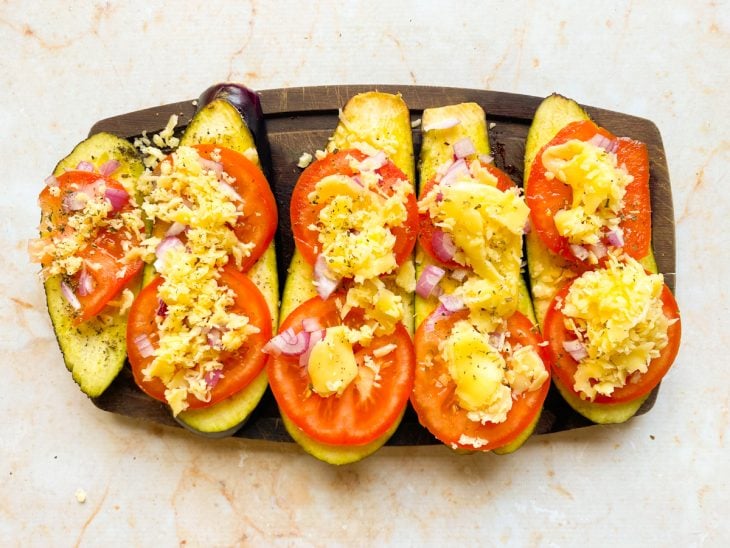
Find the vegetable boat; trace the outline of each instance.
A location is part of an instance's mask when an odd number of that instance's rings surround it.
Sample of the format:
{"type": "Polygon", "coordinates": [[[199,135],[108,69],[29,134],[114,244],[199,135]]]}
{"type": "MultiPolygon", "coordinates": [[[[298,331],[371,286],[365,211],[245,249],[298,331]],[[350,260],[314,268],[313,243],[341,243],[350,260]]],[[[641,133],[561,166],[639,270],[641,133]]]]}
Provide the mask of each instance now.
{"type": "Polygon", "coordinates": [[[170,405],[176,420],[191,431],[213,437],[228,436],[241,427],[266,391],[265,355],[260,351],[278,325],[278,281],[273,237],[277,222],[276,204],[261,167],[256,149],[268,151],[260,106],[256,94],[232,83],[208,89],[199,99],[199,108],[174,151],[154,172],[148,170],[139,184],[147,192],[142,207],[154,220],[153,239],[148,245],[156,245],[154,266],[159,275],[147,284],[132,307],[127,339],[135,381],[145,393],[170,405]],[[257,128],[253,135],[249,127],[257,128]]]}
{"type": "Polygon", "coordinates": [[[651,222],[649,192],[649,160],[645,144],[626,138],[619,138],[594,124],[578,104],[555,93],[543,101],[537,110],[526,141],[524,182],[533,230],[527,235],[527,254],[533,303],[554,360],[554,383],[570,407],[597,424],[624,422],[634,415],[673,362],[678,350],[681,329],[676,302],[658,272],[651,245],[651,222]]]}
{"type": "Polygon", "coordinates": [[[522,237],[529,212],[518,189],[505,173],[495,167],[490,156],[485,113],[475,102],[424,110],[422,120],[423,142],[420,158],[420,235],[416,261],[418,274],[416,305],[417,330],[415,340],[417,362],[415,384],[411,400],[422,424],[440,440],[454,449],[469,451],[476,450],[509,453],[520,447],[534,430],[549,388],[550,368],[538,330],[524,279],[521,275],[522,237]]]}
{"type": "Polygon", "coordinates": [[[92,398],[102,394],[122,369],[127,355],[125,341],[128,307],[138,287],[142,262],[137,259],[127,259],[127,250],[145,236],[145,227],[134,202],[136,180],[144,169],[141,158],[130,143],[109,133],[98,133],[77,145],[70,154],[58,163],[39,198],[42,214],[40,230],[42,237],[30,243],[31,258],[43,265],[46,300],[54,331],[66,365],[81,390],[92,398]]]}
{"type": "Polygon", "coordinates": [[[343,109],[339,124],[324,153],[302,173],[293,192],[290,211],[296,248],[282,298],[280,331],[267,348],[272,355],[268,367],[271,387],[288,432],[310,455],[335,465],[358,461],[379,449],[396,430],[406,406],[413,381],[412,296],[415,283],[411,254],[416,238],[417,221],[411,129],[408,109],[400,96],[370,91],[353,97],[343,109]]]}

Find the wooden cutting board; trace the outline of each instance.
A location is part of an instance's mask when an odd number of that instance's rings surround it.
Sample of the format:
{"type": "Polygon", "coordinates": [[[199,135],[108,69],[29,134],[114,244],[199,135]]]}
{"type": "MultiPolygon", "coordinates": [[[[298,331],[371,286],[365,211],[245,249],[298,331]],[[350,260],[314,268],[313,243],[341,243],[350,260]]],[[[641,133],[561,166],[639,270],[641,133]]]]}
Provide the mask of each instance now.
{"type": "MultiPolygon", "coordinates": [[[[423,109],[463,102],[476,102],[484,108],[489,124],[489,137],[496,165],[504,170],[518,183],[522,182],[524,143],[533,115],[542,98],[492,91],[426,86],[358,85],[309,87],[264,90],[260,92],[271,150],[273,169],[270,182],[277,200],[280,214],[277,238],[278,267],[282,287],[294,247],[289,218],[289,203],[292,190],[301,171],[296,165],[302,153],[324,148],[338,121],[338,110],[355,94],[375,89],[385,92],[400,93],[410,108],[412,120],[420,119],[423,109]]],[[[659,268],[672,291],[675,284],[675,252],[674,217],[670,182],[661,135],[655,124],[648,120],[616,112],[585,106],[591,118],[617,135],[631,137],[647,144],[650,158],[650,178],[654,250],[659,268]]],[[[181,132],[193,116],[196,108],[193,99],[107,118],[93,125],[89,134],[106,131],[132,140],[144,131],[150,134],[163,130],[171,114],[179,115],[177,131],[181,132]]],[[[98,407],[110,412],[178,427],[165,405],[146,396],[136,387],[128,365],[102,396],[93,400],[98,407]]],[[[282,423],[273,396],[269,390],[246,424],[234,435],[243,438],[277,441],[292,441],[282,423]]],[[[583,427],[592,424],[567,406],[552,387],[535,434],[541,434],[583,427]]],[[[409,407],[401,424],[387,445],[424,445],[438,443],[418,422],[415,412],[409,407]]],[[[642,414],[650,410],[657,396],[658,387],[637,413],[642,414]]],[[[421,142],[420,127],[412,131],[417,158],[421,142]]]]}

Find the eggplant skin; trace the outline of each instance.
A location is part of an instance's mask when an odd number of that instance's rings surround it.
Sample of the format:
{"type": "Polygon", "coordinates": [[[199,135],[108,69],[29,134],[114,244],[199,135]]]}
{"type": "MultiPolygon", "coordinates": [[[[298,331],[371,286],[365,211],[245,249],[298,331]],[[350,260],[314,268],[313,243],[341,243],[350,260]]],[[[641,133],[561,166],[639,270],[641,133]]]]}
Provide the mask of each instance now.
{"type": "MultiPolygon", "coordinates": [[[[82,391],[92,398],[100,396],[114,380],[124,365],[126,358],[126,316],[113,315],[107,323],[99,319],[93,319],[77,326],[73,324],[73,311],[61,293],[61,276],[54,276],[44,282],[47,306],[57,341],[67,368],[82,391]]],[[[59,162],[54,170],[54,176],[75,168],[80,161],[89,161],[97,168],[111,158],[121,163],[113,177],[126,185],[131,182],[131,187],[144,170],[141,159],[132,145],[127,141],[108,133],[98,133],[78,144],[69,155],[59,162]]]]}

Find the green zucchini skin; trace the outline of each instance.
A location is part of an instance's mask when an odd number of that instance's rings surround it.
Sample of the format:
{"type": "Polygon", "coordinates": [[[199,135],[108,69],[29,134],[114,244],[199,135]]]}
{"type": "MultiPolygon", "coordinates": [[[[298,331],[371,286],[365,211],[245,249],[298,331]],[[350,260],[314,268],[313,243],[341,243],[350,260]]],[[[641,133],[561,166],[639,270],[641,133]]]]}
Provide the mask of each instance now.
{"type": "MultiPolygon", "coordinates": [[[[530,278],[532,298],[539,324],[542,330],[546,313],[557,291],[566,283],[576,277],[570,262],[556,255],[546,248],[536,231],[531,231],[527,236],[527,261],[530,278]]],[[[524,185],[527,190],[532,164],[538,152],[563,128],[570,123],[590,119],[588,113],[576,102],[558,94],[552,94],[542,101],[535,113],[527,138],[525,147],[524,174],[524,185]]],[[[578,413],[594,423],[603,424],[613,424],[625,422],[636,414],[648,395],[633,401],[619,404],[601,404],[584,401],[563,385],[553,375],[553,383],[568,404],[578,413]]],[[[650,246],[649,253],[639,261],[649,272],[656,273],[657,267],[653,251],[650,246]]]]}
{"type": "MultiPolygon", "coordinates": [[[[225,98],[214,98],[209,104],[202,105],[187,127],[180,140],[180,146],[191,146],[197,144],[212,143],[227,147],[243,154],[248,150],[257,146],[253,135],[239,110],[225,98]]],[[[240,392],[216,404],[202,409],[183,411],[176,418],[177,422],[192,432],[206,437],[217,438],[228,436],[233,434],[242,427],[263,396],[268,385],[268,379],[264,370],[255,380],[240,392]]],[[[264,253],[246,274],[258,287],[267,303],[272,320],[272,332],[276,332],[278,326],[279,292],[275,245],[272,241],[264,253]]],[[[261,168],[261,163],[257,159],[256,164],[261,168]]]]}
{"type": "MultiPolygon", "coordinates": [[[[364,142],[387,153],[390,158],[413,184],[415,171],[410,115],[407,107],[400,96],[377,92],[369,92],[353,96],[343,108],[341,120],[327,146],[329,152],[351,148],[355,143],[364,142]]],[[[340,465],[354,463],[374,453],[393,435],[401,420],[402,414],[382,436],[370,443],[362,446],[339,446],[320,443],[308,436],[289,420],[280,409],[284,424],[291,437],[309,454],[329,464],[340,465]]],[[[296,250],[290,264],[284,288],[280,313],[282,321],[302,303],[317,294],[313,284],[313,269],[296,250]]],[[[407,303],[409,319],[404,324],[413,333],[413,299],[407,303]]]]}
{"type": "MultiPolygon", "coordinates": [[[[490,148],[485,111],[477,103],[463,103],[424,110],[422,120],[422,128],[426,128],[441,121],[452,118],[458,118],[460,123],[448,129],[434,129],[423,132],[421,152],[419,158],[419,198],[423,188],[436,174],[438,167],[453,157],[453,143],[463,138],[470,138],[478,155],[490,155],[490,148]]],[[[518,310],[535,324],[536,319],[525,279],[521,275],[518,293],[518,310]]],[[[516,451],[527,441],[539,422],[540,414],[538,413],[532,423],[511,443],[491,451],[500,454],[506,454],[516,451]]],[[[436,297],[425,299],[416,294],[415,300],[416,326],[418,326],[435,310],[439,303],[436,297]]],[[[417,243],[416,260],[416,272],[417,278],[428,265],[437,264],[417,243]]],[[[459,454],[467,454],[473,451],[455,450],[459,454]]]]}
{"type": "MultiPolygon", "coordinates": [[[[109,386],[121,370],[126,360],[126,316],[113,315],[108,323],[96,318],[77,326],[73,324],[73,311],[61,293],[61,276],[54,276],[44,282],[47,307],[57,341],[67,368],[82,391],[92,398],[100,396],[109,386]]],[[[75,169],[80,161],[91,162],[96,169],[109,160],[116,160],[121,163],[113,175],[133,196],[137,179],[145,169],[135,148],[127,141],[109,133],[98,133],[79,143],[54,169],[53,175],[58,176],[66,171],[75,169]]],[[[133,283],[129,288],[135,291],[137,284],[133,283]]]]}

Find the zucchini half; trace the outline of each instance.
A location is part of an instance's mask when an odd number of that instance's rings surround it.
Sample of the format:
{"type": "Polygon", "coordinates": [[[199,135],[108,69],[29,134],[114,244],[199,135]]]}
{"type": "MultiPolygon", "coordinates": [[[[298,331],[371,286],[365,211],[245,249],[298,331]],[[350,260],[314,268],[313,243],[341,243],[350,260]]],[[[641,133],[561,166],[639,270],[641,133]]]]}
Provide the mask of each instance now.
{"type": "MultiPolygon", "coordinates": [[[[352,148],[354,143],[363,142],[386,152],[389,157],[413,184],[415,170],[411,128],[408,108],[400,96],[378,92],[367,92],[352,97],[342,111],[339,123],[327,146],[328,152],[352,148]]],[[[308,453],[325,462],[338,465],[356,462],[372,454],[385,444],[400,424],[400,418],[379,438],[363,446],[337,446],[317,442],[300,430],[280,409],[285,427],[295,441],[308,453]]],[[[294,251],[283,293],[280,317],[284,319],[301,304],[317,295],[313,283],[313,268],[304,259],[298,250],[294,251]]],[[[407,317],[406,326],[412,334],[413,328],[413,297],[407,303],[407,317]]]]}
{"type": "MultiPolygon", "coordinates": [[[[458,119],[461,123],[445,129],[431,129],[423,132],[422,145],[419,160],[419,199],[423,187],[435,176],[438,168],[453,157],[453,143],[463,138],[468,138],[473,142],[477,155],[490,154],[490,147],[485,112],[477,103],[464,103],[423,110],[422,128],[439,127],[449,119],[458,119]]],[[[518,310],[535,324],[536,320],[525,279],[520,275],[518,295],[518,310]]],[[[434,296],[427,299],[415,295],[416,326],[420,325],[437,307],[440,301],[434,296]]],[[[495,453],[504,454],[513,452],[523,445],[539,423],[539,413],[533,422],[510,444],[491,450],[495,453]]],[[[430,256],[417,243],[416,260],[416,272],[418,278],[427,266],[436,264],[430,256]]],[[[458,453],[471,453],[461,449],[458,453]]]]}
{"type": "MultiPolygon", "coordinates": [[[[105,391],[121,370],[126,360],[126,333],[127,315],[113,315],[108,322],[95,318],[77,326],[73,322],[73,311],[61,292],[61,276],[53,276],[44,282],[47,306],[57,341],[67,368],[82,391],[90,397],[98,397],[105,391]]],[[[116,160],[121,164],[112,176],[133,195],[137,179],[144,170],[142,161],[134,147],[127,141],[109,133],[98,133],[81,142],[63,159],[56,166],[52,175],[58,176],[66,171],[75,169],[79,162],[84,161],[92,163],[96,169],[109,160],[116,160]]],[[[132,283],[130,287],[136,293],[139,283],[132,283]]]]}
{"type": "MultiPolygon", "coordinates": [[[[211,437],[224,437],[232,434],[241,428],[264,394],[268,385],[265,370],[240,392],[207,408],[183,411],[175,419],[187,429],[199,434],[211,437]]],[[[243,117],[235,107],[225,99],[215,99],[198,111],[186,129],[180,141],[180,146],[191,146],[196,144],[217,143],[241,153],[256,147],[254,138],[243,117]]],[[[276,331],[278,324],[278,280],[274,240],[272,240],[265,252],[246,274],[256,285],[264,296],[272,318],[272,331],[276,331]]],[[[257,159],[257,165],[261,166],[257,159]]]]}
{"type": "MultiPolygon", "coordinates": [[[[542,329],[546,313],[557,291],[565,284],[577,276],[570,261],[555,254],[544,245],[535,230],[526,235],[527,259],[533,303],[539,324],[542,329]]],[[[557,94],[553,94],[542,101],[535,113],[525,144],[524,175],[524,186],[527,191],[532,164],[538,152],[563,128],[570,123],[591,119],[586,111],[574,101],[557,94]]],[[[553,375],[553,382],[567,403],[577,412],[593,422],[601,424],[610,424],[624,422],[633,416],[649,396],[649,394],[630,402],[615,404],[598,404],[582,400],[553,375]]],[[[650,246],[648,255],[639,261],[645,269],[653,273],[658,271],[653,251],[650,246]]]]}

